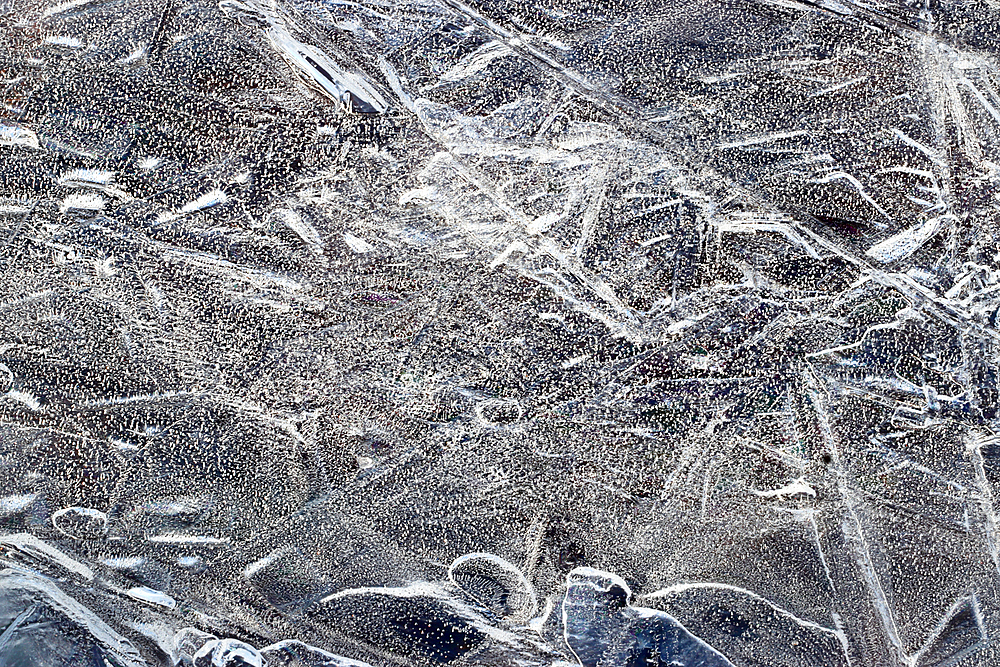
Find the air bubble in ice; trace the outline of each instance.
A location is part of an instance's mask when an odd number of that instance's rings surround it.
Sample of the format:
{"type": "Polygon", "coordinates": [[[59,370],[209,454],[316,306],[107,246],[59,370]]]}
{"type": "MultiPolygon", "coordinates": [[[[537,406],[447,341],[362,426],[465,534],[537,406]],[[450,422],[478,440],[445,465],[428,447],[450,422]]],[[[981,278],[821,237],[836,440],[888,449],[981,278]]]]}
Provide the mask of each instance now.
{"type": "Polygon", "coordinates": [[[537,610],[536,598],[531,585],[517,567],[499,557],[486,553],[470,553],[456,559],[449,568],[449,579],[477,602],[499,615],[516,620],[525,620],[532,617],[537,610]]]}
{"type": "Polygon", "coordinates": [[[54,527],[63,534],[74,539],[100,539],[108,533],[108,518],[106,514],[96,509],[83,507],[70,507],[59,510],[52,515],[51,520],[54,527]]]}

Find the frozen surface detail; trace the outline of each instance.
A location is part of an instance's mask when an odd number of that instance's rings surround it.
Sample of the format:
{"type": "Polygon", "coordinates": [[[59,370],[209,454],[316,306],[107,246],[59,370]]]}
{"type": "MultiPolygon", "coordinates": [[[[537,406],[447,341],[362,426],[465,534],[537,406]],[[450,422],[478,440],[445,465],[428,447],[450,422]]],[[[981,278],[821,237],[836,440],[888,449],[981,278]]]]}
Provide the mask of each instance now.
{"type": "Polygon", "coordinates": [[[0,0],[0,633],[0,666],[355,667],[462,665],[537,667],[963,667],[1000,665],[1000,429],[1000,67],[1000,7],[994,2],[801,0],[0,0]]]}

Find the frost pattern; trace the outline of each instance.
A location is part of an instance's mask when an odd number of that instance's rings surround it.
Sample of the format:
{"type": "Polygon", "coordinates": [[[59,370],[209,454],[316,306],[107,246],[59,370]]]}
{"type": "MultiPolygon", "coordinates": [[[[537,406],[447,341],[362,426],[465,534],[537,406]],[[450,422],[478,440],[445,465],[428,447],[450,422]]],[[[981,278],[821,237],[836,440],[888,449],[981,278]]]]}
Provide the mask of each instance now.
{"type": "Polygon", "coordinates": [[[0,664],[372,667],[394,665],[911,667],[1000,665],[1000,554],[995,486],[999,482],[1000,144],[999,6],[992,2],[717,0],[190,0],[3,0],[0,15],[0,480],[0,664]]]}

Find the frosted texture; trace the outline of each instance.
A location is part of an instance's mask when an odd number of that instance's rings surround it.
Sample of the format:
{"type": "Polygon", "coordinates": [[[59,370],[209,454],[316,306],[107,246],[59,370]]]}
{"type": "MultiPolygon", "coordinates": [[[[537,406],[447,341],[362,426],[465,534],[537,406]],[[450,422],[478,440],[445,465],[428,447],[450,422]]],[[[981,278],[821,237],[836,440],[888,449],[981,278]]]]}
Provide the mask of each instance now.
{"type": "Polygon", "coordinates": [[[1000,550],[995,486],[1000,483],[1000,68],[1000,6],[992,0],[165,0],[0,0],[0,667],[574,667],[988,667],[1000,665],[1000,550]]]}

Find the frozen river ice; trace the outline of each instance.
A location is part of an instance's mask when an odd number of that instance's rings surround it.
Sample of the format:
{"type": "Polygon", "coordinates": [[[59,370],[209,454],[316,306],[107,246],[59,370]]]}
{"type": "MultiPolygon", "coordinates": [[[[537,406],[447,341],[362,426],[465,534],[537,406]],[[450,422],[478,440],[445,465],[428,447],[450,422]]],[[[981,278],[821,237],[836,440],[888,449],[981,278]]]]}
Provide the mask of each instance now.
{"type": "Polygon", "coordinates": [[[817,0],[0,0],[0,600],[0,667],[382,667],[439,665],[509,667],[1000,667],[1000,551],[995,487],[1000,481],[1000,62],[1000,6],[992,1],[817,0]]]}

